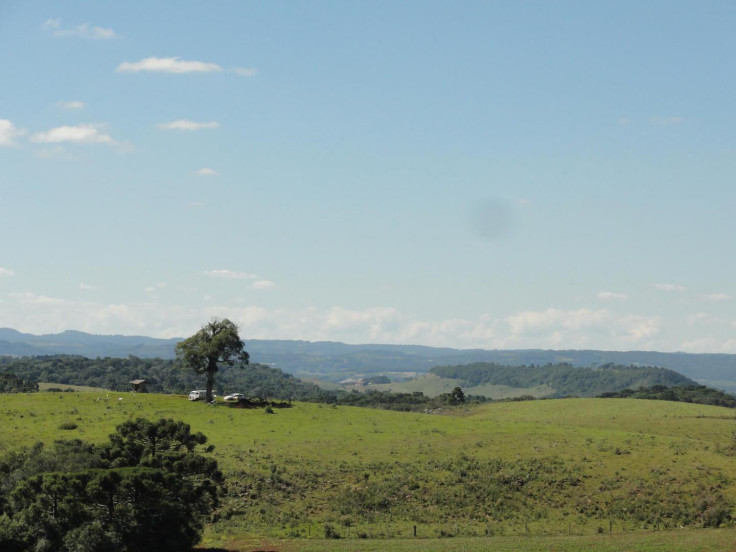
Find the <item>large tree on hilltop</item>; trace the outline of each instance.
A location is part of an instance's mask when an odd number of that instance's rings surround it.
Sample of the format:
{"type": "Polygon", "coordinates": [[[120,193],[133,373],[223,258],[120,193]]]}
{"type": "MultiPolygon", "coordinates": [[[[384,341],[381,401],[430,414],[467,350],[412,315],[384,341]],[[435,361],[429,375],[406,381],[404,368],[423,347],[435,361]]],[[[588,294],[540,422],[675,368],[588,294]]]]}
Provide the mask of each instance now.
{"type": "Polygon", "coordinates": [[[248,365],[249,355],[244,348],[244,344],[239,337],[238,328],[234,323],[227,319],[213,318],[194,335],[176,344],[176,356],[184,365],[193,369],[198,373],[206,373],[206,402],[213,402],[213,389],[215,374],[218,370],[218,363],[225,363],[231,365],[238,361],[248,365]]]}

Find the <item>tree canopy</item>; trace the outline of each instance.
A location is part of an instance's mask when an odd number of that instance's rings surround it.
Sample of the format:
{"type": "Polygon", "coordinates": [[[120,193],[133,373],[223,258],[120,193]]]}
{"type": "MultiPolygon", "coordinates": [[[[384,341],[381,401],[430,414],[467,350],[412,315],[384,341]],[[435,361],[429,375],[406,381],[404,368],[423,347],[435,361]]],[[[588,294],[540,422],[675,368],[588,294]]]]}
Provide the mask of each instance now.
{"type": "Polygon", "coordinates": [[[231,365],[237,362],[248,365],[249,355],[245,350],[236,325],[228,319],[213,318],[210,322],[206,323],[196,334],[180,342],[176,346],[177,358],[187,367],[192,368],[196,373],[206,373],[206,401],[212,403],[215,374],[218,370],[218,363],[223,363],[231,365]]]}
{"type": "Polygon", "coordinates": [[[189,549],[200,540],[204,520],[217,504],[217,487],[224,481],[215,460],[197,453],[196,447],[207,442],[203,434],[191,432],[187,424],[169,419],[153,422],[141,418],[120,424],[108,443],[100,447],[77,440],[56,442],[52,448],[39,444],[0,458],[0,547],[2,551],[120,552],[171,552],[189,549]]]}

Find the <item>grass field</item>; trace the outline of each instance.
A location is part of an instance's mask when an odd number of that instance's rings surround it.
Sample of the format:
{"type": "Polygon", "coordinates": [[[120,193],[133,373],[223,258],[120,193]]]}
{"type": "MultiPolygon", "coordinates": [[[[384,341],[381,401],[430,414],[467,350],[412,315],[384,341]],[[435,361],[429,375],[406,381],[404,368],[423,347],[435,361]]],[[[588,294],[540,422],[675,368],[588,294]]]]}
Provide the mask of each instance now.
{"type": "Polygon", "coordinates": [[[39,382],[38,385],[40,391],[47,391],[51,389],[58,390],[56,389],[61,389],[65,391],[69,389],[80,392],[106,392],[106,390],[95,387],[72,385],[53,383],[39,382]]]}
{"type": "Polygon", "coordinates": [[[736,532],[732,529],[700,529],[645,533],[640,532],[612,535],[580,536],[572,537],[556,536],[468,538],[441,539],[363,540],[354,539],[346,540],[304,539],[278,540],[258,539],[234,539],[219,541],[217,549],[207,545],[200,547],[205,550],[229,550],[241,552],[486,552],[490,551],[497,552],[736,552],[736,532]]]}
{"type": "Polygon", "coordinates": [[[555,390],[545,385],[528,388],[516,388],[503,385],[497,385],[487,384],[469,387],[464,381],[447,378],[428,373],[404,382],[393,382],[389,384],[383,384],[371,385],[371,389],[382,391],[405,392],[409,393],[420,391],[425,395],[431,397],[451,392],[454,387],[461,386],[467,395],[474,395],[485,396],[494,400],[508,399],[528,395],[543,397],[553,394],[555,390]]]}
{"type": "Polygon", "coordinates": [[[181,419],[207,435],[228,481],[221,509],[206,531],[204,546],[229,550],[573,550],[733,550],[736,534],[733,529],[696,529],[708,522],[708,516],[736,503],[736,459],[728,453],[736,426],[733,410],[671,402],[613,399],[571,399],[487,404],[435,415],[300,403],[273,413],[188,402],[185,397],[126,393],[89,392],[4,395],[0,399],[0,453],[39,441],[72,437],[102,443],[119,422],[136,417],[181,419]],[[326,530],[340,539],[323,539],[326,530]],[[688,529],[678,529],[683,519],[688,529]]]}

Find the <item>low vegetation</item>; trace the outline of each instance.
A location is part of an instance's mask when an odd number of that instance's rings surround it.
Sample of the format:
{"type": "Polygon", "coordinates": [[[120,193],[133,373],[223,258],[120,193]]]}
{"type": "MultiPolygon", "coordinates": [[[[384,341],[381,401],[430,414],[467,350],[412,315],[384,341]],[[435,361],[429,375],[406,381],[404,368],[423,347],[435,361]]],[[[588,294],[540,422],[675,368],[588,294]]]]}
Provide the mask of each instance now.
{"type": "MultiPolygon", "coordinates": [[[[63,422],[73,421],[78,428],[64,432],[64,437],[99,446],[109,442],[108,434],[126,420],[168,418],[190,424],[193,432],[204,432],[215,449],[200,449],[200,456],[216,461],[224,476],[218,505],[203,532],[206,545],[230,549],[232,539],[302,539],[359,540],[366,543],[388,539],[416,539],[454,537],[448,540],[544,535],[610,535],[660,529],[731,527],[736,499],[733,460],[734,413],[728,408],[670,402],[622,399],[570,399],[447,406],[439,416],[297,402],[268,416],[259,410],[189,402],[182,396],[88,393],[5,395],[0,411],[5,423],[0,428],[0,454],[18,455],[18,445],[39,440],[51,451],[63,422]]],[[[349,549],[371,549],[354,543],[349,549]]]]}
{"type": "Polygon", "coordinates": [[[24,380],[14,374],[8,373],[0,373],[0,393],[25,393],[38,391],[39,387],[37,383],[24,380]]]}

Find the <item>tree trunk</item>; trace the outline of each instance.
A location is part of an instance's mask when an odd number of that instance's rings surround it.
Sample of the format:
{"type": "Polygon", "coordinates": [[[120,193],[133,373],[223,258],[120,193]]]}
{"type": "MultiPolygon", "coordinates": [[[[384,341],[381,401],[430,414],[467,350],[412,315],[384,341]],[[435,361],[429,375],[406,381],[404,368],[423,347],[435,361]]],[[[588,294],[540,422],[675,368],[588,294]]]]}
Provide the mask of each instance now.
{"type": "Polygon", "coordinates": [[[214,402],[213,389],[214,384],[215,374],[217,370],[217,362],[210,360],[206,373],[206,402],[209,403],[214,402]]]}

